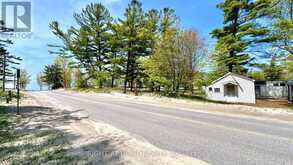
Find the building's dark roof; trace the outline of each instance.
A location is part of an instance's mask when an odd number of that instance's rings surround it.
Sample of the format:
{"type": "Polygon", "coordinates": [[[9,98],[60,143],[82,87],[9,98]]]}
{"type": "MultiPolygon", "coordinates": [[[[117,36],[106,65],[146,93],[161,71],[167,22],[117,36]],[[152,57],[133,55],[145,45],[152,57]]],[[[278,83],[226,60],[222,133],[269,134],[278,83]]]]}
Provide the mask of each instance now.
{"type": "MultiPolygon", "coordinates": [[[[288,81],[268,81],[260,80],[262,81],[257,80],[256,82],[255,80],[255,85],[260,85],[275,84],[288,84],[288,81]]],[[[293,80],[291,82],[293,85],[293,80]]]]}
{"type": "Polygon", "coordinates": [[[266,85],[267,83],[267,81],[255,81],[255,84],[258,85],[266,85]]]}

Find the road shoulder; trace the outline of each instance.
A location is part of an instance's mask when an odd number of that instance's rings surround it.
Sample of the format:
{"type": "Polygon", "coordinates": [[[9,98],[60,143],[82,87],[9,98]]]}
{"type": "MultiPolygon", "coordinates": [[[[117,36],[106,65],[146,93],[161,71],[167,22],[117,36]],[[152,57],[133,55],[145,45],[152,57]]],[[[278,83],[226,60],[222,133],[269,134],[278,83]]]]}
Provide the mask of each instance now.
{"type": "MultiPolygon", "coordinates": [[[[61,155],[65,158],[57,161],[72,161],[73,164],[86,164],[90,163],[97,164],[134,164],[151,165],[160,164],[183,165],[187,164],[202,165],[207,163],[196,159],[171,152],[160,149],[143,140],[136,139],[128,133],[120,130],[112,126],[102,122],[94,122],[86,117],[81,110],[75,110],[68,107],[62,107],[62,105],[56,105],[54,101],[41,94],[30,96],[22,101],[22,110],[23,118],[26,120],[19,129],[29,128],[33,128],[35,134],[39,134],[44,128],[50,135],[56,133],[54,143],[62,145],[58,147],[67,152],[66,155],[61,155]],[[56,131],[51,133],[47,130],[56,131]]],[[[41,137],[36,140],[39,141],[43,141],[40,144],[47,143],[46,137],[41,137]]],[[[11,146],[13,144],[7,144],[11,146]]]]}
{"type": "Polygon", "coordinates": [[[234,117],[249,118],[253,118],[259,120],[271,120],[280,122],[293,123],[293,109],[271,108],[264,108],[245,105],[231,104],[226,104],[207,102],[199,101],[195,100],[181,99],[164,97],[151,95],[145,95],[137,96],[115,92],[109,93],[82,92],[78,92],[69,90],[58,90],[57,93],[70,94],[78,94],[83,95],[88,97],[99,98],[119,99],[127,102],[145,105],[150,105],[159,107],[170,108],[180,110],[207,113],[222,115],[234,117]]]}

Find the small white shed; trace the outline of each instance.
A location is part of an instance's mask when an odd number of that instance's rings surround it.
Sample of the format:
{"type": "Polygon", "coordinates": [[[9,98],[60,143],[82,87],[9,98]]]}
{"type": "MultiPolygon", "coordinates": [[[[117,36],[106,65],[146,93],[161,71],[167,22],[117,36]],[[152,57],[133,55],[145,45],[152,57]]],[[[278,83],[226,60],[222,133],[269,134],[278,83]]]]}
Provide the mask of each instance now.
{"type": "Polygon", "coordinates": [[[244,76],[239,75],[232,73],[227,73],[227,74],[220,78],[216,80],[209,86],[205,88],[206,94],[208,99],[216,101],[220,101],[232,103],[245,103],[254,104],[256,103],[255,92],[255,87],[254,80],[244,76]]]}

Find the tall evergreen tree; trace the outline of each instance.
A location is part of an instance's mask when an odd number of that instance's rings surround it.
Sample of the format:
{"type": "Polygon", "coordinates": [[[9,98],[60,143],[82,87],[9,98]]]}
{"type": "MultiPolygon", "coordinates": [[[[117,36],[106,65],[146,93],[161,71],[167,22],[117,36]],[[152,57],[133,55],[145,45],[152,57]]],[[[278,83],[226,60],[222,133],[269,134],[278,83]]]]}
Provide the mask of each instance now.
{"type": "MultiPolygon", "coordinates": [[[[6,40],[0,39],[0,64],[1,70],[0,68],[0,73],[2,84],[2,90],[5,91],[5,84],[7,80],[7,77],[9,77],[13,76],[13,72],[11,66],[11,65],[16,64],[18,64],[18,61],[21,60],[21,59],[15,56],[9,54],[9,53],[5,47],[9,44],[12,44],[11,40],[6,40]]],[[[13,29],[7,28],[4,21],[0,20],[0,34],[4,34],[4,33],[13,31],[13,29]]]]}
{"type": "Polygon", "coordinates": [[[120,20],[121,28],[122,32],[123,50],[125,53],[127,57],[126,67],[125,71],[124,92],[126,92],[127,86],[128,83],[132,92],[134,85],[134,84],[138,77],[140,72],[139,67],[138,60],[140,57],[144,57],[150,55],[150,52],[148,38],[145,29],[145,16],[144,12],[142,8],[142,3],[137,0],[132,0],[128,6],[124,14],[125,18],[125,20],[120,20]]]}
{"type": "Polygon", "coordinates": [[[44,71],[43,70],[43,75],[42,79],[44,83],[48,85],[50,89],[55,89],[62,88],[63,86],[62,67],[57,64],[54,64],[50,65],[46,65],[44,71]]]}
{"type": "MultiPolygon", "coordinates": [[[[2,20],[0,20],[0,34],[2,34],[8,32],[12,32],[13,30],[14,29],[8,28],[7,28],[4,21],[2,20]]],[[[11,44],[13,43],[9,40],[4,40],[0,39],[0,45],[1,47],[5,45],[6,44],[11,44]]]]}
{"type": "Polygon", "coordinates": [[[22,59],[13,55],[9,54],[9,53],[4,47],[0,47],[0,73],[2,84],[2,90],[5,91],[5,85],[7,81],[10,81],[7,78],[11,77],[10,78],[14,77],[13,69],[15,69],[17,65],[21,64],[19,63],[22,59]]]}
{"type": "Polygon", "coordinates": [[[107,70],[107,66],[110,62],[109,54],[110,50],[109,42],[111,34],[110,34],[112,18],[108,10],[100,3],[94,4],[87,5],[85,9],[84,8],[80,14],[74,14],[75,19],[79,26],[79,28],[72,28],[67,31],[67,33],[63,32],[60,28],[58,22],[52,22],[50,26],[54,34],[61,38],[64,42],[66,49],[71,51],[74,57],[77,61],[79,66],[86,69],[90,78],[101,79],[99,86],[102,87],[103,83],[101,76],[104,75],[107,70]]]}
{"type": "Polygon", "coordinates": [[[284,68],[281,68],[283,67],[277,64],[277,60],[276,57],[272,57],[270,64],[265,66],[264,71],[264,73],[266,80],[272,81],[276,81],[281,80],[282,76],[282,72],[284,68]]]}
{"type": "Polygon", "coordinates": [[[293,0],[273,0],[271,4],[272,5],[271,9],[273,13],[272,14],[276,20],[273,25],[273,29],[270,31],[272,32],[270,37],[271,41],[273,44],[273,46],[278,48],[282,51],[285,51],[285,55],[293,55],[293,0]]]}
{"type": "Polygon", "coordinates": [[[123,73],[123,63],[125,63],[125,57],[122,48],[122,38],[121,31],[122,33],[121,27],[122,27],[121,25],[116,23],[112,23],[111,28],[112,29],[111,36],[109,41],[110,47],[110,60],[109,69],[108,67],[111,77],[111,87],[113,88],[115,85],[115,80],[121,78],[121,76],[123,73]]]}
{"type": "Polygon", "coordinates": [[[268,30],[259,23],[256,23],[258,19],[264,16],[264,9],[268,7],[271,3],[267,0],[226,0],[223,2],[216,6],[224,12],[224,25],[222,28],[216,29],[211,33],[213,37],[218,39],[216,47],[216,51],[214,57],[220,67],[224,67],[229,72],[243,73],[247,73],[246,65],[250,63],[253,59],[248,52],[249,47],[253,45],[258,43],[265,42],[265,38],[268,32],[268,30]]]}

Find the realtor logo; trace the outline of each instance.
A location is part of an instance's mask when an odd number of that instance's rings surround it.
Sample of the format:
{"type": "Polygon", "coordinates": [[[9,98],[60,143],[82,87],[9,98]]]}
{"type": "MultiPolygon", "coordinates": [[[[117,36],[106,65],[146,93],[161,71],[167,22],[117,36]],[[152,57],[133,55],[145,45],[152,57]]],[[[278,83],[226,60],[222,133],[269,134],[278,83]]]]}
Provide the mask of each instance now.
{"type": "Polygon", "coordinates": [[[9,28],[13,29],[13,32],[31,32],[31,2],[2,2],[2,16],[3,22],[4,22],[6,27],[9,28]]]}

